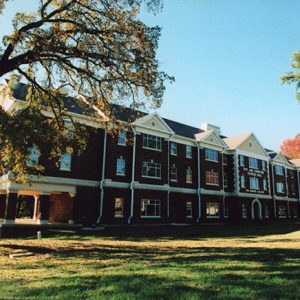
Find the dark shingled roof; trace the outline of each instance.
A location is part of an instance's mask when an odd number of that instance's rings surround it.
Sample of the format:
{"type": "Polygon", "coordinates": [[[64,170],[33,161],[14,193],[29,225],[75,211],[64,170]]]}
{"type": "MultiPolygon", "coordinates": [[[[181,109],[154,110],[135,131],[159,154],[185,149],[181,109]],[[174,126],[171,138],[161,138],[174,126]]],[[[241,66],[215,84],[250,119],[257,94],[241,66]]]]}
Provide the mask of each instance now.
{"type": "Polygon", "coordinates": [[[175,133],[176,135],[183,136],[189,138],[194,138],[194,136],[195,134],[203,132],[204,131],[198,128],[187,125],[177,122],[167,119],[163,118],[163,119],[167,124],[175,133]]]}
{"type": "MultiPolygon", "coordinates": [[[[139,111],[130,108],[124,107],[113,103],[111,114],[118,120],[128,122],[133,122],[137,119],[148,115],[147,113],[139,111]]],[[[67,96],[63,98],[65,107],[68,111],[79,114],[83,115],[92,116],[96,116],[96,112],[86,104],[80,100],[73,97],[67,96]]],[[[163,118],[166,123],[175,133],[177,135],[193,139],[195,134],[203,132],[201,129],[187,125],[171,120],[163,118]]],[[[13,86],[13,92],[12,90],[13,97],[19,100],[26,101],[26,97],[28,89],[27,85],[23,83],[18,83],[13,86]]]]}
{"type": "Polygon", "coordinates": [[[272,159],[274,159],[277,155],[277,153],[271,152],[272,153],[268,153],[269,157],[272,159]]]}
{"type": "MultiPolygon", "coordinates": [[[[65,109],[73,113],[90,116],[96,116],[96,113],[94,109],[90,108],[87,104],[80,100],[76,98],[68,96],[64,96],[66,97],[63,97],[64,105],[65,109]]],[[[27,85],[23,83],[18,83],[13,85],[12,94],[14,98],[22,101],[26,101],[26,96],[28,92],[28,85],[27,85]]]]}

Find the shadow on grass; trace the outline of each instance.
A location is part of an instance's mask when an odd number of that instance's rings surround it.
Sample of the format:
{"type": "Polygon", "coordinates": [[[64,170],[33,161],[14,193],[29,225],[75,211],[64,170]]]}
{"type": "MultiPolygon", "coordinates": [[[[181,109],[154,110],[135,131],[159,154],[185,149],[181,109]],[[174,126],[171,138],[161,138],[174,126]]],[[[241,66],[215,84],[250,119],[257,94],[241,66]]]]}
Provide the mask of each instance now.
{"type": "MultiPolygon", "coordinates": [[[[299,299],[300,287],[300,252],[296,249],[235,248],[192,248],[162,249],[125,246],[101,246],[101,248],[93,247],[85,249],[60,249],[50,253],[52,258],[45,261],[41,260],[41,267],[45,267],[45,273],[53,261],[69,262],[65,269],[79,271],[71,273],[66,272],[50,278],[43,279],[38,287],[30,285],[25,278],[23,282],[19,282],[14,291],[9,295],[13,298],[26,298],[93,299],[203,299],[299,299]]],[[[0,281],[0,288],[15,283],[14,281],[0,281]]],[[[27,246],[26,250],[37,251],[27,246]]],[[[42,248],[42,253],[47,253],[46,249],[42,248]]]]}

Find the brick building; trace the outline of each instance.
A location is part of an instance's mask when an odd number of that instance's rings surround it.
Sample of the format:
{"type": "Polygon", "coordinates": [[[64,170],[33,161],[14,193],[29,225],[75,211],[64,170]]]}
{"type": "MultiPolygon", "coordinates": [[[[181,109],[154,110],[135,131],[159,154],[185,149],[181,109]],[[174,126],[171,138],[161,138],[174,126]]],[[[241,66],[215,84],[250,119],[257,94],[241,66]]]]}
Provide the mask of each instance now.
{"type": "MultiPolygon", "coordinates": [[[[0,176],[0,217],[6,224],[13,224],[17,216],[18,201],[25,197],[33,201],[31,217],[41,224],[52,222],[119,224],[124,224],[226,222],[235,222],[277,219],[299,219],[299,182],[300,160],[287,160],[284,155],[264,148],[253,133],[230,137],[223,136],[219,127],[208,124],[197,128],[162,118],[158,113],[146,114],[115,106],[115,115],[127,125],[118,137],[112,137],[106,128],[110,120],[101,114],[72,105],[70,111],[75,121],[86,125],[90,133],[87,150],[80,156],[64,154],[58,167],[47,159],[47,154],[43,153],[37,158],[34,149],[29,149],[32,159],[39,159],[45,166],[45,174],[41,177],[30,175],[30,183],[19,184],[15,182],[13,174],[9,172],[0,176]],[[127,122],[129,116],[137,116],[131,123],[127,122]]],[[[18,83],[13,92],[13,97],[0,98],[0,105],[6,110],[22,109],[25,104],[26,86],[18,83]]]]}

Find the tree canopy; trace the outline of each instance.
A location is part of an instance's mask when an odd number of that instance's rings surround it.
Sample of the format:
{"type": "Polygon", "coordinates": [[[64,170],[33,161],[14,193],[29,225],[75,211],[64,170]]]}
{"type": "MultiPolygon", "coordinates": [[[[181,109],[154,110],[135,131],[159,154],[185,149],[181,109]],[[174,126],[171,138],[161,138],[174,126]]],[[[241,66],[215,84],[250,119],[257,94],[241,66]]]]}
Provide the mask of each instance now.
{"type": "MultiPolygon", "coordinates": [[[[171,82],[175,79],[160,70],[160,66],[156,56],[156,52],[161,31],[159,27],[148,27],[138,18],[141,7],[144,3],[153,13],[160,9],[162,4],[160,0],[40,0],[38,10],[33,13],[18,12],[13,20],[13,32],[3,37],[0,43],[0,78],[9,78],[9,86],[12,87],[22,79],[28,86],[26,99],[28,104],[25,109],[9,114],[0,107],[0,171],[3,175],[8,169],[23,177],[33,169],[42,171],[42,165],[28,164],[28,149],[35,146],[41,153],[44,147],[52,148],[48,155],[56,159],[64,152],[81,150],[85,147],[86,133],[83,127],[75,124],[75,139],[68,139],[68,135],[64,129],[64,119],[71,116],[63,100],[65,96],[60,87],[68,88],[73,97],[80,95],[87,105],[98,108],[113,119],[114,115],[111,104],[115,103],[135,109],[144,109],[161,106],[166,80],[171,82]],[[43,109],[49,111],[55,116],[52,120],[46,119],[42,113],[43,109]]],[[[0,13],[4,11],[7,0],[0,0],[0,13]]]]}
{"type": "Polygon", "coordinates": [[[299,159],[300,157],[300,135],[298,135],[294,138],[287,139],[283,141],[280,147],[280,150],[288,157],[292,159],[299,159]]]}
{"type": "Polygon", "coordinates": [[[298,101],[300,101],[300,51],[299,51],[293,54],[293,60],[292,67],[298,71],[293,72],[289,72],[285,74],[281,77],[283,83],[294,84],[292,83],[296,84],[296,96],[298,101]]]}

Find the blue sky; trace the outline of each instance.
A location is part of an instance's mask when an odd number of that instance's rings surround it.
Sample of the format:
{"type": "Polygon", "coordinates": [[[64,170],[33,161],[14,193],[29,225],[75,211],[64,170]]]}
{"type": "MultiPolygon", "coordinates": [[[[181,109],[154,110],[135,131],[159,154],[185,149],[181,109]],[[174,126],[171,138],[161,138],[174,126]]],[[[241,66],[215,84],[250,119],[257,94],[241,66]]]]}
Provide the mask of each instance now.
{"type": "MultiPolygon", "coordinates": [[[[277,150],[282,140],[300,133],[300,106],[295,99],[295,86],[281,85],[280,76],[291,69],[291,55],[300,49],[300,26],[299,21],[300,1],[296,0],[164,0],[164,10],[156,16],[143,11],[141,18],[149,25],[157,25],[163,27],[157,55],[163,70],[176,77],[176,83],[167,86],[163,104],[159,111],[161,116],[198,127],[204,121],[220,126],[223,134],[228,136],[246,132],[254,132],[264,146],[277,150]]],[[[10,16],[14,9],[22,10],[26,4],[27,9],[34,9],[37,1],[33,0],[14,0],[10,6],[7,14],[0,16],[0,35],[9,30],[10,16]]]]}

